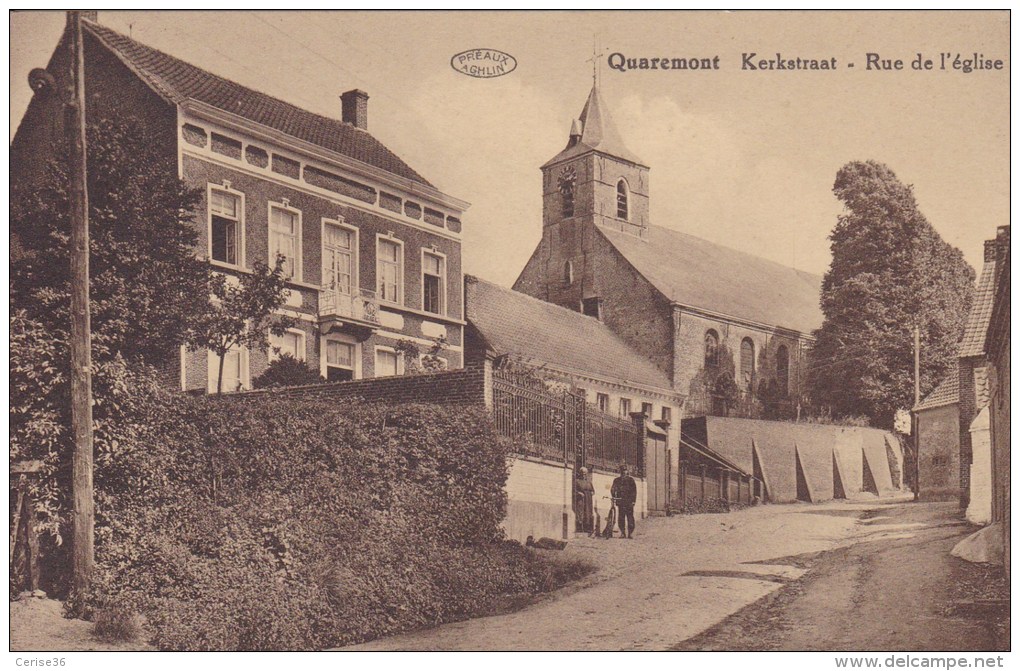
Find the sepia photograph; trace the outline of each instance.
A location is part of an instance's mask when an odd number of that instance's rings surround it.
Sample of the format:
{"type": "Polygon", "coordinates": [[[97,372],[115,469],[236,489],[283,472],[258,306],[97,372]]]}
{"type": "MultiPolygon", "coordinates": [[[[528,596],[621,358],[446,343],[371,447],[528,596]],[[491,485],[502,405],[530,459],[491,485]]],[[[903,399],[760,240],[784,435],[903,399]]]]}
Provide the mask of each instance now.
{"type": "MultiPolygon", "coordinates": [[[[9,663],[19,666],[142,664],[164,652],[713,652],[655,664],[762,663],[765,652],[784,652],[782,668],[1003,668],[1010,663],[1010,10],[842,11],[527,11],[9,10],[9,663]]],[[[379,655],[353,654],[338,662],[368,666],[379,655]]],[[[626,658],[584,657],[601,669],[626,658]]]]}

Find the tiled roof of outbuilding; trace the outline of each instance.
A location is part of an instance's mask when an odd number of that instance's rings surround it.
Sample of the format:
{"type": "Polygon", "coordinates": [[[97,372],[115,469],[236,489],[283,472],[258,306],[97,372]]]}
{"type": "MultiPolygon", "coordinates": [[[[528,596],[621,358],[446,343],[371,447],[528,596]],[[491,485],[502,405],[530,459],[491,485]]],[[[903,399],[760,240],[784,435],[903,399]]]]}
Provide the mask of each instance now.
{"type": "Polygon", "coordinates": [[[738,251],[678,231],[649,225],[644,238],[602,227],[598,228],[629,263],[670,300],[686,305],[709,310],[729,316],[810,334],[822,326],[823,318],[820,306],[821,277],[738,251]]]}
{"type": "Polygon", "coordinates": [[[469,324],[475,328],[496,354],[512,354],[552,367],[559,367],[582,374],[653,387],[666,391],[672,389],[668,377],[652,363],[635,352],[608,327],[597,319],[471,276],[466,276],[466,316],[469,324]]]}
{"type": "Polygon", "coordinates": [[[946,377],[918,404],[912,409],[915,411],[926,410],[953,404],[958,403],[959,399],[959,373],[958,369],[954,367],[946,377]]]}
{"type": "Polygon", "coordinates": [[[97,23],[85,21],[83,27],[118,56],[150,86],[163,97],[178,105],[190,99],[207,104],[328,150],[333,151],[404,178],[429,186],[433,186],[369,133],[339,120],[319,115],[255,90],[243,86],[143,44],[97,23]]]}

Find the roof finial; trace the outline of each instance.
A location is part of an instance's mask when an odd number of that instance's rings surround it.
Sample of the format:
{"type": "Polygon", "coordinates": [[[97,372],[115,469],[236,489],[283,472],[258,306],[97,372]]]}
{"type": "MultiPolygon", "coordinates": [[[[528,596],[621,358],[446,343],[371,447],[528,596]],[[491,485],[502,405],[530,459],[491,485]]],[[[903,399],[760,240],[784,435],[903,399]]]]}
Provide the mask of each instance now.
{"type": "Polygon", "coordinates": [[[593,72],[593,87],[598,89],[600,74],[600,59],[605,55],[605,51],[600,50],[598,33],[593,35],[593,56],[587,62],[592,62],[593,72]]]}

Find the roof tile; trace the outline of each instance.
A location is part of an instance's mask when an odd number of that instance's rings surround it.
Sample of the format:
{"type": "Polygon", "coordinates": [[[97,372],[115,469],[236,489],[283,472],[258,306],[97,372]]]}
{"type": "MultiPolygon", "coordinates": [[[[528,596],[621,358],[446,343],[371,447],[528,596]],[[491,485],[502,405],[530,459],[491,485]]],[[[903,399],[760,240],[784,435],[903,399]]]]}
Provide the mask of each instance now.
{"type": "Polygon", "coordinates": [[[678,303],[748,320],[809,334],[822,326],[823,317],[820,306],[821,277],[738,251],[677,231],[656,226],[648,226],[645,237],[640,238],[628,233],[605,228],[598,228],[620,253],[667,298],[678,303]]]}
{"type": "Polygon", "coordinates": [[[669,390],[671,386],[668,377],[652,363],[635,352],[607,326],[599,320],[471,276],[465,276],[466,288],[467,320],[482,336],[497,354],[514,354],[553,367],[561,367],[585,374],[669,390]]]}
{"type": "Polygon", "coordinates": [[[175,104],[192,99],[237,115],[331,151],[336,152],[399,176],[429,186],[434,186],[367,132],[341,121],[312,113],[286,102],[221,77],[136,41],[97,23],[84,22],[83,27],[127,62],[155,90],[175,104]]]}
{"type": "Polygon", "coordinates": [[[927,410],[958,403],[959,399],[959,373],[958,369],[954,367],[932,392],[913,408],[913,411],[927,410]]]}
{"type": "Polygon", "coordinates": [[[963,337],[960,342],[959,357],[981,356],[985,354],[985,339],[991,316],[994,298],[995,261],[986,261],[983,266],[965,328],[963,337]]]}

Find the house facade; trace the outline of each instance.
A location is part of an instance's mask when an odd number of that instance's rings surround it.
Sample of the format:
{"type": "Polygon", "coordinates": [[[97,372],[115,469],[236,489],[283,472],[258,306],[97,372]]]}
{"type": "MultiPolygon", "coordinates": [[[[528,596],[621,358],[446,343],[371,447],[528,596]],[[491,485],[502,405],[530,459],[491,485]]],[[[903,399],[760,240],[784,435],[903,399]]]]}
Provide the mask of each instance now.
{"type": "Polygon", "coordinates": [[[567,146],[543,166],[543,236],[515,284],[513,289],[599,319],[668,376],[674,390],[685,397],[684,415],[794,416],[804,391],[807,352],[813,342],[811,333],[823,323],[819,303],[821,278],[650,223],[649,167],[625,146],[596,85],[591,91],[579,118],[573,122],[567,146]]]}
{"type": "MultiPolygon", "coordinates": [[[[199,235],[198,251],[216,271],[235,278],[249,272],[256,260],[271,264],[282,255],[290,293],[281,312],[295,319],[297,325],[281,338],[274,337],[268,354],[240,350],[229,353],[224,362],[224,391],[243,389],[281,352],[297,357],[328,380],[337,381],[402,374],[405,362],[398,345],[409,342],[425,353],[439,341],[441,358],[450,369],[463,366],[463,281],[461,268],[462,216],[469,204],[441,192],[368,133],[368,94],[357,89],[342,93],[338,119],[314,114],[186,63],[100,25],[94,15],[83,23],[87,117],[129,120],[144,125],[148,137],[164,151],[186,184],[203,194],[195,219],[199,235]]],[[[12,145],[12,159],[27,179],[41,175],[47,156],[41,149],[62,133],[62,110],[56,96],[35,95],[12,145]]],[[[180,352],[180,386],[187,390],[216,390],[217,362],[212,353],[180,352]]],[[[60,84],[67,63],[66,35],[46,68],[60,84]]]]}
{"type": "Polygon", "coordinates": [[[1011,547],[1011,456],[1010,433],[1010,247],[1010,227],[999,227],[997,238],[997,266],[994,281],[993,303],[985,343],[990,365],[989,375],[991,396],[990,401],[991,474],[992,478],[991,516],[993,523],[1000,523],[1002,535],[1004,567],[1007,577],[1010,573],[1011,547]]]}
{"type": "MultiPolygon", "coordinates": [[[[666,375],[632,348],[602,322],[577,312],[468,275],[465,279],[467,307],[466,360],[471,365],[478,365],[486,359],[508,357],[533,368],[550,384],[583,397],[588,405],[623,422],[632,423],[636,413],[643,413],[649,433],[661,434],[665,443],[649,447],[644,456],[647,508],[652,513],[665,513],[677,488],[680,427],[679,418],[684,398],[675,391],[666,375]]],[[[618,464],[596,464],[578,454],[579,461],[573,467],[588,466],[594,472],[597,482],[611,483],[618,464]]]]}
{"type": "MultiPolygon", "coordinates": [[[[959,402],[959,455],[960,507],[966,509],[970,506],[975,445],[971,426],[982,410],[988,406],[990,391],[989,387],[986,339],[994,298],[994,287],[996,268],[997,240],[987,240],[984,245],[984,259],[958,352],[959,402]]],[[[984,452],[981,461],[986,462],[990,449],[986,429],[982,435],[987,439],[980,447],[984,452]]],[[[982,474],[981,484],[990,483],[990,475],[982,474]]]]}

